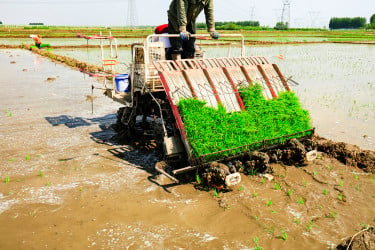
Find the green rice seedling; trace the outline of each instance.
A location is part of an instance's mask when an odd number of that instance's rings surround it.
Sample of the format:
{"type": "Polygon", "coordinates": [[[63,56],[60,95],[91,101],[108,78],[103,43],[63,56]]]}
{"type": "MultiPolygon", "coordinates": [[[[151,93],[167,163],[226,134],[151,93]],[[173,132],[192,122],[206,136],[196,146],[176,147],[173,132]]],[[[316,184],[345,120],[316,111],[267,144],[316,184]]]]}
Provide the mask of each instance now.
{"type": "Polygon", "coordinates": [[[205,106],[205,103],[196,99],[188,99],[180,100],[178,107],[184,123],[186,134],[192,147],[194,156],[199,157],[206,154],[211,154],[204,159],[207,161],[256,149],[262,145],[261,141],[274,138],[280,138],[271,143],[281,143],[294,137],[287,138],[281,136],[292,134],[311,129],[311,123],[309,115],[307,111],[302,109],[298,99],[293,92],[289,92],[281,93],[278,98],[267,100],[262,95],[262,88],[259,84],[251,87],[241,89],[240,94],[247,110],[240,112],[227,113],[224,107],[220,105],[216,108],[209,107],[205,106]],[[227,149],[238,148],[246,145],[246,147],[230,151],[222,151],[227,149]]]}
{"type": "Polygon", "coordinates": [[[336,217],[336,213],[334,211],[330,211],[330,218],[335,218],[336,217]]]}
{"type": "Polygon", "coordinates": [[[258,194],[254,189],[253,194],[253,198],[255,198],[259,195],[258,194]]]}
{"type": "Polygon", "coordinates": [[[31,159],[31,156],[29,154],[25,156],[25,158],[27,161],[31,159]]]}
{"type": "Polygon", "coordinates": [[[338,195],[338,199],[341,201],[345,200],[344,199],[344,196],[342,192],[341,191],[338,195]]]}
{"type": "Polygon", "coordinates": [[[285,230],[283,230],[281,235],[279,235],[279,238],[285,241],[289,238],[288,237],[287,234],[285,230]]]}
{"type": "Polygon", "coordinates": [[[238,191],[243,191],[244,190],[244,186],[242,184],[238,189],[238,191]]]}
{"type": "Polygon", "coordinates": [[[51,182],[49,181],[44,185],[47,186],[51,186],[51,182]]]}
{"type": "Polygon", "coordinates": [[[294,219],[294,223],[298,224],[296,225],[300,224],[301,220],[301,218],[299,217],[295,217],[294,219]]]}
{"type": "Polygon", "coordinates": [[[305,227],[307,231],[311,231],[313,229],[314,225],[312,221],[313,220],[310,220],[305,227]]]}
{"type": "Polygon", "coordinates": [[[265,224],[264,224],[266,232],[268,233],[266,234],[274,235],[275,231],[275,228],[273,226],[269,226],[265,224]]]}
{"type": "Polygon", "coordinates": [[[303,205],[305,202],[303,198],[301,197],[300,197],[297,202],[299,203],[297,204],[303,205]]]}
{"type": "Polygon", "coordinates": [[[260,242],[258,237],[256,236],[253,240],[254,244],[255,242],[255,247],[252,249],[257,250],[262,250],[263,248],[259,245],[259,241],[260,242]]]}
{"type": "Polygon", "coordinates": [[[196,174],[196,181],[199,186],[201,184],[201,180],[198,172],[196,174]]]}
{"type": "Polygon", "coordinates": [[[352,174],[354,179],[357,180],[359,179],[358,175],[354,173],[352,174]]]}
{"type": "Polygon", "coordinates": [[[217,191],[215,187],[213,190],[213,196],[219,198],[220,198],[220,192],[217,191]]]}
{"type": "Polygon", "coordinates": [[[341,179],[338,183],[338,186],[343,187],[344,185],[344,183],[341,179]]]}
{"type": "Polygon", "coordinates": [[[266,204],[267,207],[271,207],[272,205],[272,199],[267,199],[266,204]]]}
{"type": "Polygon", "coordinates": [[[16,160],[14,158],[10,158],[8,161],[10,162],[14,162],[16,160]]]}
{"type": "Polygon", "coordinates": [[[274,189],[276,190],[280,190],[281,188],[281,184],[277,182],[274,182],[273,185],[274,185],[274,189]]]}
{"type": "Polygon", "coordinates": [[[83,191],[83,187],[81,185],[80,190],[81,194],[83,191]]]}
{"type": "Polygon", "coordinates": [[[9,176],[5,176],[4,180],[4,184],[5,182],[6,184],[10,182],[10,177],[9,176]]]}
{"type": "Polygon", "coordinates": [[[303,178],[303,182],[305,187],[308,188],[309,186],[309,182],[307,181],[303,178]]]}
{"type": "Polygon", "coordinates": [[[261,183],[264,184],[265,184],[265,178],[262,177],[261,179],[261,183]]]}
{"type": "Polygon", "coordinates": [[[272,215],[273,214],[277,214],[277,211],[273,210],[271,210],[272,215]]]}
{"type": "Polygon", "coordinates": [[[8,117],[12,117],[13,116],[12,112],[8,110],[4,110],[5,115],[8,117]]]}
{"type": "Polygon", "coordinates": [[[258,221],[256,220],[258,220],[258,216],[254,216],[254,220],[258,221]]]}
{"type": "Polygon", "coordinates": [[[328,193],[327,189],[324,189],[323,192],[324,195],[327,195],[328,193]]]}
{"type": "Polygon", "coordinates": [[[292,193],[293,195],[293,190],[292,189],[288,189],[287,192],[287,196],[291,197],[292,193]]]}
{"type": "Polygon", "coordinates": [[[38,176],[43,177],[43,172],[41,171],[39,171],[38,176]]]}

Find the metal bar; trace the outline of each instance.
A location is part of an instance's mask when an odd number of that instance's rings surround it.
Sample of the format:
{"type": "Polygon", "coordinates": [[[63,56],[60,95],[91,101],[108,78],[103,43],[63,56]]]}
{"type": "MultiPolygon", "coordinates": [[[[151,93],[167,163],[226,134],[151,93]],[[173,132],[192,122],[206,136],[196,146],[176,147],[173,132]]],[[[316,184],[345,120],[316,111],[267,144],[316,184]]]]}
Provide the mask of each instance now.
{"type": "Polygon", "coordinates": [[[155,165],[155,170],[160,173],[164,175],[174,181],[174,182],[179,183],[179,180],[178,180],[172,176],[168,174],[168,173],[164,171],[160,165],[161,165],[161,162],[157,162],[155,165]]]}
{"type": "Polygon", "coordinates": [[[174,170],[171,172],[175,175],[180,174],[192,171],[200,167],[197,165],[193,166],[189,166],[187,167],[174,170]]]}
{"type": "Polygon", "coordinates": [[[251,87],[253,85],[253,81],[246,70],[247,69],[243,66],[240,66],[240,67],[242,71],[245,76],[245,77],[251,87]]]}
{"type": "Polygon", "coordinates": [[[271,93],[273,98],[276,98],[277,96],[271,84],[269,79],[261,65],[257,65],[257,67],[259,71],[262,75],[271,93]]]}
{"type": "Polygon", "coordinates": [[[245,106],[240,96],[238,91],[232,78],[230,75],[230,74],[226,67],[224,67],[222,68],[231,85],[238,102],[238,103],[240,106],[241,110],[245,110],[245,106]]]}
{"type": "Polygon", "coordinates": [[[186,81],[191,91],[194,98],[197,98],[197,95],[190,79],[186,71],[187,70],[181,70],[186,81]]]}
{"type": "MultiPolygon", "coordinates": [[[[151,34],[150,36],[149,34],[145,40],[145,44],[147,55],[149,51],[148,46],[148,44],[152,42],[152,38],[157,37],[167,37],[172,38],[170,37],[175,37],[179,38],[181,36],[178,34],[151,34]]],[[[241,42],[241,56],[245,56],[245,40],[243,35],[241,34],[222,34],[219,36],[224,37],[236,37],[241,39],[240,44],[241,42]]],[[[206,37],[210,37],[210,35],[208,34],[192,34],[191,37],[200,38],[206,37]]]]}
{"type": "Polygon", "coordinates": [[[207,79],[210,84],[213,91],[216,99],[219,104],[222,104],[222,102],[219,95],[215,85],[207,69],[203,69],[203,71],[207,79]]]}
{"type": "Polygon", "coordinates": [[[287,91],[290,91],[290,89],[285,79],[280,70],[276,64],[272,64],[273,67],[277,73],[282,83],[287,91]]]}
{"type": "Polygon", "coordinates": [[[168,100],[171,106],[172,111],[174,116],[176,120],[176,124],[179,129],[186,151],[188,155],[188,159],[192,159],[192,152],[183,124],[182,119],[179,112],[178,108],[175,104],[171,95],[170,90],[170,89],[163,73],[164,72],[159,72],[160,79],[163,84],[168,100]]]}

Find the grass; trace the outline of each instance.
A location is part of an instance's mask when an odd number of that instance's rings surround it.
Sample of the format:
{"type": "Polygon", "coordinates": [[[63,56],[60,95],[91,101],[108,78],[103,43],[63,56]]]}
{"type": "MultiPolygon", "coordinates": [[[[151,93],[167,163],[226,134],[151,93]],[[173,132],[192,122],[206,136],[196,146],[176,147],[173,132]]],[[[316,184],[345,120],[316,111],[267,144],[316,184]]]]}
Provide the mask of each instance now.
{"type": "MultiPolygon", "coordinates": [[[[198,158],[204,156],[205,161],[214,160],[256,149],[263,146],[263,141],[299,132],[305,131],[312,128],[309,113],[302,108],[297,97],[291,92],[286,92],[279,94],[279,97],[271,100],[266,100],[262,93],[262,87],[259,85],[254,85],[240,90],[240,94],[247,110],[240,112],[228,113],[222,105],[218,105],[218,109],[206,106],[206,103],[196,99],[184,99],[179,102],[178,105],[184,123],[186,134],[190,142],[193,151],[193,155],[198,158]],[[222,152],[222,150],[234,149],[227,151],[222,152]]],[[[300,134],[291,136],[287,138],[281,138],[268,142],[270,145],[280,143],[292,138],[303,136],[305,134],[300,134]]]]}

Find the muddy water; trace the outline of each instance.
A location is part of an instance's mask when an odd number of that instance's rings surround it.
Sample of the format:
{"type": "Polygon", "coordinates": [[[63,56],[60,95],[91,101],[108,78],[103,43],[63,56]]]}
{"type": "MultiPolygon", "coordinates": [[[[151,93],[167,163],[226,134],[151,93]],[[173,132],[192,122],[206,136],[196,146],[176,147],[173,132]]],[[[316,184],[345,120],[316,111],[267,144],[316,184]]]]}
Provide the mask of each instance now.
{"type": "Polygon", "coordinates": [[[258,245],[266,249],[297,249],[304,248],[324,249],[339,243],[341,239],[360,230],[362,224],[372,224],[374,219],[375,177],[356,169],[345,166],[332,159],[321,157],[304,168],[286,167],[275,165],[275,181],[281,185],[281,189],[276,189],[273,182],[267,181],[258,176],[243,176],[243,182],[229,193],[220,194],[196,190],[192,184],[173,186],[166,179],[154,175],[153,167],[157,157],[152,153],[142,153],[127,145],[115,145],[110,139],[113,133],[109,126],[115,119],[114,115],[118,106],[95,90],[94,114],[91,114],[91,103],[86,101],[86,96],[91,94],[91,84],[97,85],[97,81],[69,68],[23,50],[0,50],[0,85],[2,89],[0,101],[0,249],[86,249],[122,249],[126,248],[169,249],[185,248],[190,249],[248,249],[258,245]]]}

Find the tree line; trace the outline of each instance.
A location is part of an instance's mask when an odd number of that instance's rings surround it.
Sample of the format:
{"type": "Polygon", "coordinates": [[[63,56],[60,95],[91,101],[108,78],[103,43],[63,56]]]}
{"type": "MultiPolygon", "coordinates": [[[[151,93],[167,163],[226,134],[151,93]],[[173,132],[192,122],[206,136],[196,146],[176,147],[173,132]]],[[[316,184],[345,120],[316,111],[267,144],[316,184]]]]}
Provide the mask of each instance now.
{"type": "MultiPolygon", "coordinates": [[[[228,21],[224,22],[215,22],[215,28],[219,30],[232,30],[249,29],[258,28],[261,26],[260,25],[259,21],[228,21]]],[[[196,27],[199,29],[206,29],[207,27],[208,26],[204,23],[197,23],[196,27]]]]}
{"type": "Polygon", "coordinates": [[[329,26],[330,29],[354,29],[365,28],[366,26],[366,18],[364,17],[356,17],[352,18],[348,17],[334,17],[330,19],[329,26]]]}

